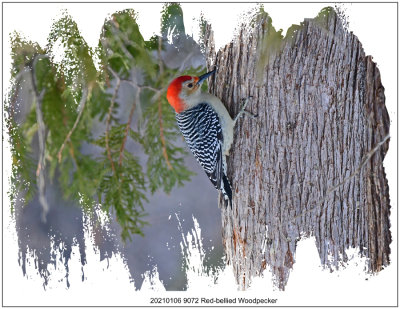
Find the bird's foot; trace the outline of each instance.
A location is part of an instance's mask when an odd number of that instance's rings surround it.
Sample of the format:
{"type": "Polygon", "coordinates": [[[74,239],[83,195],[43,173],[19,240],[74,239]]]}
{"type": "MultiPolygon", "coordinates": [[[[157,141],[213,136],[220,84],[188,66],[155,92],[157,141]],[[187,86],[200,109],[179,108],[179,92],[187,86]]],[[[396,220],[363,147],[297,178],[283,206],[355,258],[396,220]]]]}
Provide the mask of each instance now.
{"type": "Polygon", "coordinates": [[[252,118],[252,119],[256,119],[258,116],[259,115],[255,115],[245,110],[246,107],[249,102],[249,99],[253,97],[251,96],[247,97],[249,98],[243,98],[242,100],[244,103],[236,117],[235,116],[234,122],[236,123],[239,118],[244,114],[252,118]]]}

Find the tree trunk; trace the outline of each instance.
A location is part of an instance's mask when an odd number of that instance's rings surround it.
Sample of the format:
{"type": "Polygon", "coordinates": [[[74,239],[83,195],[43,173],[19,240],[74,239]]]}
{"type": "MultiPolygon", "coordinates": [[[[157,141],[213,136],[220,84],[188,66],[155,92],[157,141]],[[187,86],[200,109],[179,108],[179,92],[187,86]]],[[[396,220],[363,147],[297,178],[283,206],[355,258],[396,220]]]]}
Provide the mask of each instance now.
{"type": "Polygon", "coordinates": [[[292,27],[284,39],[275,30],[267,13],[259,13],[252,26],[243,26],[238,35],[232,42],[216,53],[213,41],[213,33],[210,26],[206,25],[205,38],[208,67],[218,66],[217,74],[209,83],[209,90],[224,102],[232,116],[236,115],[241,106],[242,99],[249,98],[248,111],[258,115],[257,119],[243,116],[235,128],[235,138],[228,160],[228,174],[234,195],[232,210],[221,205],[223,239],[228,263],[232,263],[237,282],[243,290],[248,287],[252,276],[260,275],[267,266],[271,269],[275,283],[280,289],[284,289],[291,269],[295,261],[296,244],[301,238],[315,236],[322,265],[334,269],[347,260],[346,248],[358,248],[360,255],[366,257],[368,271],[375,272],[389,264],[391,235],[389,218],[390,212],[388,185],[382,162],[389,146],[389,118],[385,105],[384,89],[381,83],[379,70],[369,57],[365,55],[359,39],[344,28],[341,20],[332,9],[324,9],[315,19],[306,19],[301,26],[292,27]]]}

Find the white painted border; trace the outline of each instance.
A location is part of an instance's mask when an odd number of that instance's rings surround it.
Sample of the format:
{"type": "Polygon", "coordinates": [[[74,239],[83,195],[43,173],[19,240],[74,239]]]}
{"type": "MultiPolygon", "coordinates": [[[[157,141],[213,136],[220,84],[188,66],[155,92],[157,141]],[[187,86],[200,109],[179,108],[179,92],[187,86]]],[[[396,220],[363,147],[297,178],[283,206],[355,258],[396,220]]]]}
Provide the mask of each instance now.
{"type": "MultiPolygon", "coordinates": [[[[263,279],[255,279],[251,291],[239,295],[278,298],[278,305],[396,305],[397,281],[397,203],[397,82],[397,4],[361,3],[341,4],[349,19],[349,27],[359,38],[367,54],[373,55],[381,72],[382,82],[385,87],[386,103],[391,120],[391,139],[389,151],[384,162],[389,183],[391,201],[392,265],[367,281],[359,266],[352,265],[342,272],[329,273],[320,269],[318,255],[312,239],[300,242],[296,256],[296,263],[290,277],[286,292],[272,291],[268,275],[263,279]]],[[[8,147],[4,144],[4,164],[3,179],[4,183],[3,228],[4,233],[3,290],[3,305],[149,305],[149,295],[171,297],[204,296],[204,286],[189,286],[191,292],[181,293],[172,291],[167,293],[143,291],[132,294],[133,289],[127,278],[127,272],[121,260],[116,258],[112,261],[110,269],[105,269],[95,252],[91,253],[89,244],[88,263],[85,273],[91,274],[85,282],[73,279],[69,290],[55,286],[44,292],[40,279],[35,276],[33,269],[29,279],[22,276],[22,271],[17,262],[17,247],[14,223],[7,214],[9,205],[6,195],[11,164],[8,147]]],[[[100,29],[107,14],[129,7],[134,7],[139,13],[139,24],[143,35],[147,38],[159,31],[159,12],[163,4],[78,4],[74,3],[58,4],[45,3],[41,4],[28,3],[23,4],[3,4],[3,34],[7,39],[7,33],[16,29],[32,40],[44,45],[53,18],[58,17],[60,9],[66,8],[78,24],[83,36],[91,46],[97,45],[100,29]]],[[[186,30],[196,32],[196,25],[192,21],[198,19],[201,10],[213,25],[217,47],[229,43],[240,14],[246,9],[254,7],[254,4],[203,4],[192,4],[186,3],[182,5],[184,12],[186,30]]],[[[313,17],[328,4],[312,3],[305,4],[297,3],[286,4],[284,3],[264,4],[265,9],[272,17],[274,26],[285,30],[293,23],[299,23],[305,17],[313,17]]],[[[238,296],[232,281],[232,271],[228,268],[221,277],[220,284],[212,289],[207,289],[207,294],[227,297],[238,296]]],[[[10,67],[10,46],[8,40],[4,38],[3,72],[5,79],[3,86],[7,89],[10,67]]],[[[70,267],[72,278],[74,270],[80,271],[79,258],[72,258],[70,267]]],[[[86,243],[90,244],[89,236],[86,243]]]]}

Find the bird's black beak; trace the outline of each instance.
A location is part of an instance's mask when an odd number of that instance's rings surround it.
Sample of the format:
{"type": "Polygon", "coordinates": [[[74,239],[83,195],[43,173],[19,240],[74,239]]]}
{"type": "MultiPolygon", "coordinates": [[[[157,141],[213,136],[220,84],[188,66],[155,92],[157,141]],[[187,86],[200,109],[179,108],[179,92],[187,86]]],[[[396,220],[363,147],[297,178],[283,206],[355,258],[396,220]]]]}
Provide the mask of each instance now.
{"type": "Polygon", "coordinates": [[[216,72],[216,68],[218,67],[216,67],[215,66],[213,70],[202,75],[198,77],[199,79],[197,83],[197,85],[201,85],[208,77],[216,72]]]}

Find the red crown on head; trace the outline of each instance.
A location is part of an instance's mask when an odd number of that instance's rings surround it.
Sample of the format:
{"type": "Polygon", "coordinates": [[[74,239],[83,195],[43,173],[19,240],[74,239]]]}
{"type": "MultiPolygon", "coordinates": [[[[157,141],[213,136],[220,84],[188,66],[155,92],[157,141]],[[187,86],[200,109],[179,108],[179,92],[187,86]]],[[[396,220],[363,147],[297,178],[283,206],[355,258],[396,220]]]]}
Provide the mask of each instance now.
{"type": "Polygon", "coordinates": [[[182,83],[193,78],[192,76],[184,75],[186,76],[181,76],[173,80],[170,84],[167,91],[167,99],[170,105],[174,108],[177,113],[179,113],[184,110],[185,106],[185,104],[179,96],[180,93],[182,89],[182,83]]]}

